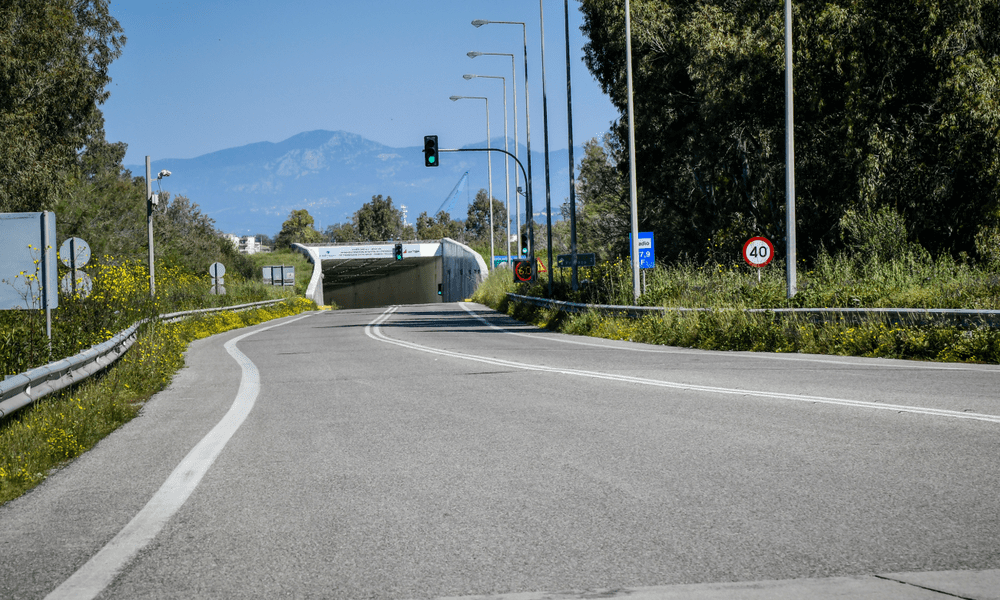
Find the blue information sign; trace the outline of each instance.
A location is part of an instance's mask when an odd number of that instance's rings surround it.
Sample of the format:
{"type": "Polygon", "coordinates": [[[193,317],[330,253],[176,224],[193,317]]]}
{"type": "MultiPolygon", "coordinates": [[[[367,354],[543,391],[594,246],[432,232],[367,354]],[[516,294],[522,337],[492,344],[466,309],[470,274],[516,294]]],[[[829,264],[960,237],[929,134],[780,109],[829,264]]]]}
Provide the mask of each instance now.
{"type": "MultiPolygon", "coordinates": [[[[651,269],[655,267],[654,237],[653,232],[638,232],[638,245],[639,267],[642,269],[651,269]]],[[[629,235],[630,246],[630,256],[632,249],[632,239],[629,235]]]]}

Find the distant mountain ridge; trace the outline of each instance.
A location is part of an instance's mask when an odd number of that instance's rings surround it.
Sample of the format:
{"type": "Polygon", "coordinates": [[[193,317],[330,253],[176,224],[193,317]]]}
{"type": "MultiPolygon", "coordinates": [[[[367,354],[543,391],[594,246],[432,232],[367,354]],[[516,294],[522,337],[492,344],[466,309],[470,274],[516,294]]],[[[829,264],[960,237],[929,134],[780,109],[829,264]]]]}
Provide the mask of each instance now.
{"type": "MultiPolygon", "coordinates": [[[[217,228],[226,233],[275,235],[292,210],[306,209],[316,220],[319,230],[333,223],[346,221],[374,195],[392,196],[394,206],[407,205],[407,222],[414,223],[421,212],[435,213],[465,171],[469,171],[469,190],[463,192],[450,212],[453,218],[465,219],[468,201],[480,189],[487,188],[488,152],[442,153],[440,167],[430,168],[423,166],[422,144],[404,148],[393,148],[349,132],[317,130],[298,134],[280,142],[260,142],[217,151],[193,158],[153,160],[152,173],[170,169],[172,176],[160,182],[165,191],[186,196],[216,222],[217,228]]],[[[549,153],[553,218],[558,218],[559,208],[569,194],[568,153],[565,149],[549,153]]],[[[534,213],[545,213],[544,153],[533,147],[532,157],[534,213]]],[[[505,203],[503,153],[493,153],[493,196],[505,203]]],[[[510,161],[511,212],[515,201],[514,178],[515,163],[510,161]]],[[[144,173],[145,165],[126,165],[136,176],[144,173]]],[[[526,148],[522,143],[518,154],[527,169],[526,148]]],[[[584,154],[581,147],[574,149],[577,165],[584,154]]],[[[494,147],[503,148],[503,137],[493,139],[494,147]]],[[[513,152],[513,139],[508,139],[509,151],[513,152]]],[[[485,142],[467,148],[485,147],[485,142]]],[[[521,209],[523,222],[524,201],[522,196],[521,209]]]]}

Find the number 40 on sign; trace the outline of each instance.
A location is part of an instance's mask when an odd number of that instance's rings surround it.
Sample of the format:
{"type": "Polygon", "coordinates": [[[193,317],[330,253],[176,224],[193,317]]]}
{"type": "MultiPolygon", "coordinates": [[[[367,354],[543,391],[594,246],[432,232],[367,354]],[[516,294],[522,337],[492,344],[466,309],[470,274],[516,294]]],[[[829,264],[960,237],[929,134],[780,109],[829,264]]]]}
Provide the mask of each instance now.
{"type": "MultiPolygon", "coordinates": [[[[772,261],[774,254],[774,248],[771,242],[767,239],[763,237],[753,237],[744,244],[743,251],[743,258],[750,266],[760,268],[765,266],[772,261]]],[[[760,273],[758,270],[758,281],[760,277],[760,273]]]]}

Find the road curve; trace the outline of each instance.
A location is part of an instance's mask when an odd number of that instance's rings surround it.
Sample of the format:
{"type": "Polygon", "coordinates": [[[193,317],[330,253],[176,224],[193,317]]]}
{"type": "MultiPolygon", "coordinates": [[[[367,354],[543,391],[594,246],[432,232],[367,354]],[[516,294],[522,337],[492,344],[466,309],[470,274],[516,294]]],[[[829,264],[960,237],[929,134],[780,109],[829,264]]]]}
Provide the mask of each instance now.
{"type": "Polygon", "coordinates": [[[420,598],[866,575],[876,573],[1000,568],[1000,479],[996,367],[813,356],[707,352],[560,335],[538,330],[474,304],[435,304],[322,313],[221,335],[191,344],[185,367],[168,389],[149,400],[143,414],[23,498],[0,508],[0,559],[6,598],[43,598],[71,579],[140,514],[187,456],[232,410],[245,374],[225,346],[237,348],[261,374],[256,401],[182,503],[140,549],[105,579],[99,598],[249,597],[420,598]]]}

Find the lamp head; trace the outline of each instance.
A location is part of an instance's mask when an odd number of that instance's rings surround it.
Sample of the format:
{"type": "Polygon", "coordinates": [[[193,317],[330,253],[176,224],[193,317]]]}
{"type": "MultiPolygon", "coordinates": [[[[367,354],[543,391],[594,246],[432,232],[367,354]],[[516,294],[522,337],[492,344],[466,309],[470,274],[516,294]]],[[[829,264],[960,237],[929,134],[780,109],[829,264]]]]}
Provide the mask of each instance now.
{"type": "Polygon", "coordinates": [[[490,21],[478,19],[471,21],[472,25],[478,28],[486,24],[490,21]]]}
{"type": "Polygon", "coordinates": [[[168,170],[163,169],[159,173],[157,179],[161,179],[165,177],[169,177],[172,173],[168,170]]]}
{"type": "Polygon", "coordinates": [[[467,74],[466,74],[462,76],[464,77],[463,78],[467,80],[470,80],[478,76],[477,75],[467,74]]]}
{"type": "Polygon", "coordinates": [[[455,101],[462,98],[463,97],[455,95],[450,97],[450,100],[455,101]]]}
{"type": "Polygon", "coordinates": [[[481,52],[471,51],[473,52],[468,52],[467,54],[470,58],[474,58],[483,54],[481,52]]]}

